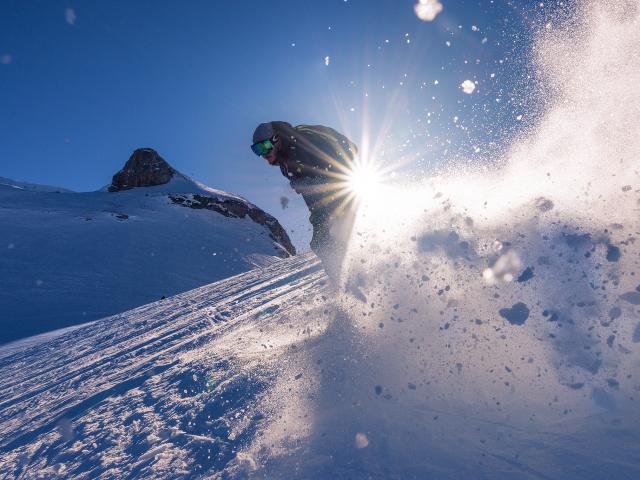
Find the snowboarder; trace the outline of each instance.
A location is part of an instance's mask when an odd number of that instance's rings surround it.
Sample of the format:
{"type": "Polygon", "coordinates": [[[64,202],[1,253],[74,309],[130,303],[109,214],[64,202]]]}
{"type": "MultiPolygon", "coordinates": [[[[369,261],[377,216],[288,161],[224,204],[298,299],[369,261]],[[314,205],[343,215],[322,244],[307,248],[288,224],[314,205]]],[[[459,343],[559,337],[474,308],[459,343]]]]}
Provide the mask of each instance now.
{"type": "Polygon", "coordinates": [[[309,219],[313,227],[313,234],[310,247],[321,260],[325,271],[334,284],[337,284],[348,238],[353,221],[352,207],[345,201],[346,187],[346,178],[352,167],[357,148],[353,142],[343,135],[331,128],[318,125],[299,125],[295,127],[284,121],[272,121],[258,125],[253,135],[252,149],[255,154],[264,158],[270,165],[279,167],[282,173],[290,182],[291,187],[304,198],[310,212],[309,219]]]}

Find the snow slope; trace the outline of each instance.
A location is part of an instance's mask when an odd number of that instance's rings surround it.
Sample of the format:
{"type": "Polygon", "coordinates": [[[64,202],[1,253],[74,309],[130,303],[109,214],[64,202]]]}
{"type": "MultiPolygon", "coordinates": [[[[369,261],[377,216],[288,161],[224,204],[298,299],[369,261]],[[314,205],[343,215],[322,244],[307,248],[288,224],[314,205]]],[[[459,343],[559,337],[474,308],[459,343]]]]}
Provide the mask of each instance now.
{"type": "Polygon", "coordinates": [[[411,309],[383,303],[375,310],[352,296],[330,293],[317,260],[308,253],[75,329],[44,342],[0,348],[0,470],[6,478],[345,478],[418,478],[567,479],[636,478],[640,473],[640,418],[633,402],[618,402],[629,393],[627,387],[602,389],[593,375],[580,387],[560,384],[552,354],[545,358],[536,338],[523,342],[521,328],[495,316],[488,326],[466,321],[447,329],[439,322],[410,320],[411,309]],[[380,328],[381,317],[392,312],[393,316],[380,328]]]}
{"type": "Polygon", "coordinates": [[[272,234],[270,222],[277,226],[277,221],[243,199],[205,186],[178,173],[169,183],[153,187],[135,188],[119,192],[59,193],[49,189],[25,189],[0,183],[0,304],[0,343],[37,333],[104,317],[241,272],[289,254],[272,234]],[[228,213],[234,206],[257,212],[264,217],[261,224],[247,215],[228,213]],[[193,198],[204,199],[212,204],[210,209],[188,207],[201,205],[193,198]]]}

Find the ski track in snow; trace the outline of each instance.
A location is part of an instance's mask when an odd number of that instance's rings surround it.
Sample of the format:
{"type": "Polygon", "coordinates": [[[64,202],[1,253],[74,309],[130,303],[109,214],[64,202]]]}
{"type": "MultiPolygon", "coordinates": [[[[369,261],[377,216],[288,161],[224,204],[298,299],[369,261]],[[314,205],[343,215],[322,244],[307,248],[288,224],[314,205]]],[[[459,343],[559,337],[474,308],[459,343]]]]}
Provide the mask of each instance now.
{"type": "Polygon", "coordinates": [[[526,478],[539,479],[632,478],[640,472],[640,438],[633,415],[610,411],[544,426],[500,419],[490,414],[469,413],[434,402],[409,400],[413,387],[393,395],[373,391],[377,362],[356,331],[361,301],[330,295],[320,264],[311,253],[286,260],[117,315],[32,342],[0,349],[0,470],[4,478],[359,478],[526,478]],[[312,367],[323,367],[316,376],[312,367]]]}
{"type": "MultiPolygon", "coordinates": [[[[259,269],[75,329],[47,342],[18,351],[11,349],[0,350],[0,411],[1,451],[0,470],[9,478],[22,476],[123,477],[131,474],[144,475],[147,467],[163,455],[173,457],[171,470],[151,469],[151,476],[177,473],[174,462],[180,460],[190,473],[205,470],[230,458],[243,437],[238,433],[235,440],[229,439],[231,415],[246,408],[265,386],[259,381],[248,382],[242,370],[234,371],[231,360],[222,352],[207,350],[206,356],[195,364],[188,359],[188,354],[242,324],[247,318],[268,315],[269,306],[283,302],[290,306],[307,300],[312,293],[320,291],[324,282],[318,262],[302,256],[263,270],[259,269]],[[206,388],[211,371],[221,375],[215,388],[206,388]]],[[[255,418],[244,427],[248,435],[255,426],[255,418]]]]}

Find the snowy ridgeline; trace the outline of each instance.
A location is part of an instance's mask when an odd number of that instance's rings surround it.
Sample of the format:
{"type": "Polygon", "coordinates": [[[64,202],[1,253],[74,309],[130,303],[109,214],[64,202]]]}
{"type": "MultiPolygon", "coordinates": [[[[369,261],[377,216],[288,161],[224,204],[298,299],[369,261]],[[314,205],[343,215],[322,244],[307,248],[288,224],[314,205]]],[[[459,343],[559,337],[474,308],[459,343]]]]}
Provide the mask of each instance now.
{"type": "Polygon", "coordinates": [[[29,191],[47,192],[64,193],[72,193],[72,191],[64,188],[46,185],[36,184],[25,182],[15,181],[11,179],[4,177],[0,177],[0,186],[4,186],[11,187],[15,189],[29,191]]]}
{"type": "Polygon", "coordinates": [[[72,193],[62,189],[5,181],[0,182],[0,286],[0,343],[38,333],[97,319],[236,274],[289,255],[288,239],[276,220],[242,198],[207,187],[176,172],[174,177],[164,185],[136,188],[115,192],[72,193]]]}

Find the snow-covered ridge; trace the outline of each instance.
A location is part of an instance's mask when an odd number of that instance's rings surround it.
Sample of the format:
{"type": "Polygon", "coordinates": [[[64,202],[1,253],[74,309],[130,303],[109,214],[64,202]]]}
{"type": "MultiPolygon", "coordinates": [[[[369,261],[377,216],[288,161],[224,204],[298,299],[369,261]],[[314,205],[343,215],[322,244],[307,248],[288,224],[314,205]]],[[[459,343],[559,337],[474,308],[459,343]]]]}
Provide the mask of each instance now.
{"type": "MultiPolygon", "coordinates": [[[[30,188],[0,184],[0,279],[1,343],[33,334],[93,320],[221,279],[296,253],[286,232],[275,218],[241,197],[203,185],[172,168],[153,151],[144,149],[142,159],[151,161],[134,164],[115,175],[111,187],[95,192],[57,194],[54,188],[30,188]],[[160,165],[160,177],[146,170],[160,165]],[[146,184],[150,186],[133,187],[125,182],[146,184]]],[[[141,158],[137,150],[131,158],[141,158]]]]}
{"type": "Polygon", "coordinates": [[[0,186],[7,186],[22,190],[45,192],[68,193],[72,193],[73,191],[65,188],[47,185],[36,184],[32,183],[17,181],[4,177],[0,177],[0,186]]]}

